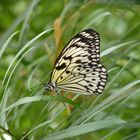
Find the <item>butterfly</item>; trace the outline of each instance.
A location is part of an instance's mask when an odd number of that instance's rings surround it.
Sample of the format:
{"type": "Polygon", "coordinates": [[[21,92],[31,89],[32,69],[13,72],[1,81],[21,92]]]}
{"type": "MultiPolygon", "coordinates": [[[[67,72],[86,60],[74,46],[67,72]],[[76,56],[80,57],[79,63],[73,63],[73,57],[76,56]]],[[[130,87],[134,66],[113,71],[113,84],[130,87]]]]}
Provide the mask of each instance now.
{"type": "Polygon", "coordinates": [[[44,86],[46,90],[50,90],[57,91],[57,89],[87,95],[95,94],[98,95],[102,93],[107,81],[107,71],[105,67],[100,63],[100,38],[98,33],[92,29],[86,29],[80,32],[71,39],[63,49],[57,59],[55,63],[51,74],[50,81],[46,84],[44,86]]]}

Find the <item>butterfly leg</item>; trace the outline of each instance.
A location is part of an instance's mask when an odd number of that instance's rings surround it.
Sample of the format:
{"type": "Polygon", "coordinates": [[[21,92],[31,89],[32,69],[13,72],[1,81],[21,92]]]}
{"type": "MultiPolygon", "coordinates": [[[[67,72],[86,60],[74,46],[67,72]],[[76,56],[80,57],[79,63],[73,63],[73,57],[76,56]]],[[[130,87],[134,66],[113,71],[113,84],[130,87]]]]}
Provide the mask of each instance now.
{"type": "MultiPolygon", "coordinates": [[[[63,97],[64,99],[64,95],[62,93],[60,94],[58,90],[59,89],[55,89],[55,91],[59,97],[60,95],[61,99],[63,97]]],[[[63,100],[63,105],[66,106],[64,102],[63,100]]]]}

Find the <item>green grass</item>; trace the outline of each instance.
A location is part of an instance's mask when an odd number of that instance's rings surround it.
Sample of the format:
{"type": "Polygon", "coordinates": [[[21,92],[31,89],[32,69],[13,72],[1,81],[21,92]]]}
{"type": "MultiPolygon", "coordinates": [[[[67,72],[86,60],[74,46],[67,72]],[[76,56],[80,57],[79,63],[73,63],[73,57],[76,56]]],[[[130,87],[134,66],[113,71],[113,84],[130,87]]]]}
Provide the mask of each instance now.
{"type": "Polygon", "coordinates": [[[140,51],[140,6],[134,4],[138,2],[133,0],[133,3],[111,1],[102,3],[98,1],[78,0],[77,1],[71,0],[50,1],[48,0],[16,1],[11,2],[5,1],[0,2],[0,8],[1,12],[0,17],[1,21],[0,28],[0,99],[0,139],[4,139],[4,133],[16,140],[32,139],[53,140],[61,139],[76,140],[128,140],[132,139],[136,140],[140,139],[140,109],[139,105],[140,99],[140,51]],[[101,62],[106,66],[109,75],[107,84],[105,90],[100,96],[87,96],[71,93],[63,92],[64,97],[45,90],[42,84],[48,82],[53,65],[58,55],[68,41],[78,32],[87,28],[92,28],[100,33],[101,62]]]}

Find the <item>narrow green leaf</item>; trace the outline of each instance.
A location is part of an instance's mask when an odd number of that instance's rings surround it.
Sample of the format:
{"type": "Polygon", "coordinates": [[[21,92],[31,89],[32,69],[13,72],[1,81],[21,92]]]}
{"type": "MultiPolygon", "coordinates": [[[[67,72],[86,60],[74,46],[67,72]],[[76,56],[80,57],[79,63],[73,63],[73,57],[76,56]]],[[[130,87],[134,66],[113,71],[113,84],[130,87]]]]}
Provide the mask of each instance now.
{"type": "Polygon", "coordinates": [[[1,58],[5,50],[8,46],[8,45],[14,36],[18,33],[20,32],[18,31],[16,32],[15,32],[9,36],[9,37],[5,42],[1,48],[0,51],[0,58],[1,58]]]}
{"type": "Polygon", "coordinates": [[[92,132],[103,129],[113,127],[117,127],[115,126],[121,125],[125,123],[125,121],[118,118],[112,117],[114,118],[102,120],[88,123],[84,124],[71,127],[68,128],[64,130],[57,132],[51,134],[44,138],[42,139],[45,140],[61,140],[63,139],[72,137],[77,136],[82,134],[86,134],[87,133],[92,132]]]}

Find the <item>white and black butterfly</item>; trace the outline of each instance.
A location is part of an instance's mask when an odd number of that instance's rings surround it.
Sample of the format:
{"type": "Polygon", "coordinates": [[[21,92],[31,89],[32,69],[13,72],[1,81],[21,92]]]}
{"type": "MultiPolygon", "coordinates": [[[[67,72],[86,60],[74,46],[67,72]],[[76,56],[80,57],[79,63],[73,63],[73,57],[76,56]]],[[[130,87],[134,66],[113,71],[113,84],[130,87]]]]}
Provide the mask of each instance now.
{"type": "Polygon", "coordinates": [[[57,89],[68,91],[76,93],[80,93],[86,95],[97,94],[95,95],[101,94],[106,84],[107,80],[107,71],[105,67],[100,63],[100,41],[99,34],[95,31],[92,29],[87,29],[82,31],[73,37],[64,48],[58,57],[56,61],[52,71],[51,76],[49,83],[48,83],[44,85],[46,90],[52,90],[57,91],[57,89]]]}

